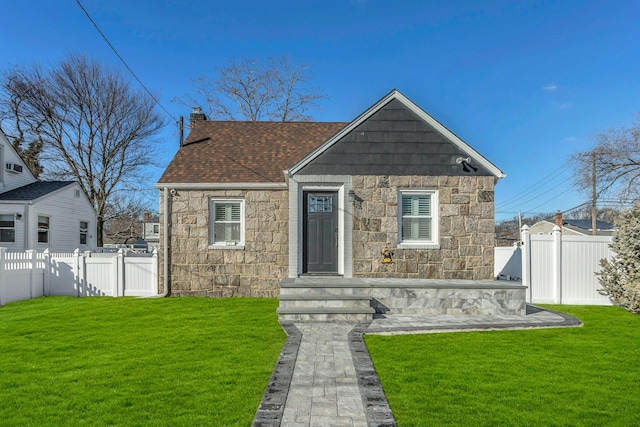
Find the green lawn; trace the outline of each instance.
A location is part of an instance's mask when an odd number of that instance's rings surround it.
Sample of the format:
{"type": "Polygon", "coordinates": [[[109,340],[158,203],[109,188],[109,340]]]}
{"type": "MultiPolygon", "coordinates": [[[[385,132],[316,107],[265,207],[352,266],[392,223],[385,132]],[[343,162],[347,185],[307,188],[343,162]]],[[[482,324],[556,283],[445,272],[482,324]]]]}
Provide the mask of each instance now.
{"type": "Polygon", "coordinates": [[[366,342],[393,412],[399,426],[529,426],[640,426],[640,317],[615,307],[554,306],[550,308],[578,317],[585,325],[581,328],[547,329],[516,331],[449,333],[395,336],[365,336],[366,342]]]}
{"type": "Polygon", "coordinates": [[[286,337],[277,321],[276,299],[229,299],[183,298],[149,299],[119,298],[80,298],[53,297],[13,303],[0,308],[0,424],[13,426],[80,425],[173,426],[246,426],[250,425],[286,337]]]}

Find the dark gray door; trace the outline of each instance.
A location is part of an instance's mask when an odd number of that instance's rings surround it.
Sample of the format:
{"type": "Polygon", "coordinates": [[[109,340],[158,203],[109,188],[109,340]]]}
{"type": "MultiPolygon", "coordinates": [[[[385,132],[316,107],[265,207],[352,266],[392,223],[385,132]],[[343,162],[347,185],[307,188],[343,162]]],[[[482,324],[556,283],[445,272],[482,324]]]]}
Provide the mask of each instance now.
{"type": "Polygon", "coordinates": [[[303,206],[303,273],[331,273],[338,274],[338,192],[309,192],[303,192],[304,201],[303,206]]]}

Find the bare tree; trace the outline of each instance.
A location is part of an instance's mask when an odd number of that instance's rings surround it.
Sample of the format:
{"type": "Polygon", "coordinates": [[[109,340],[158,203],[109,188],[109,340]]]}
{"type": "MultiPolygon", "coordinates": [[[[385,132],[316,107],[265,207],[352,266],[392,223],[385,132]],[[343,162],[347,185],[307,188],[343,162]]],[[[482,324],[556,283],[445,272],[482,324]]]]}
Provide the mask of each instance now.
{"type": "Polygon", "coordinates": [[[225,120],[270,121],[308,121],[313,119],[309,112],[318,108],[317,102],[325,97],[319,89],[311,86],[312,76],[308,65],[284,56],[270,58],[264,63],[257,59],[233,59],[226,66],[216,69],[216,77],[201,76],[193,81],[194,95],[173,99],[188,105],[204,105],[208,116],[217,119],[225,120]]]}
{"type": "Polygon", "coordinates": [[[143,234],[141,217],[143,218],[144,213],[149,211],[148,207],[135,193],[129,192],[122,191],[114,193],[110,199],[104,214],[104,235],[105,243],[125,243],[131,238],[141,237],[143,234]]]}
{"type": "Polygon", "coordinates": [[[127,182],[131,185],[144,181],[142,167],[154,163],[155,136],[164,125],[164,120],[154,109],[155,101],[144,91],[134,91],[122,74],[82,55],[71,55],[47,70],[39,65],[14,68],[5,73],[2,86],[5,93],[4,99],[16,100],[15,120],[27,140],[39,141],[43,148],[41,158],[48,178],[77,180],[95,206],[98,215],[97,234],[99,247],[103,242],[103,229],[110,200],[117,191],[125,190],[127,182]]]}
{"type": "Polygon", "coordinates": [[[0,88],[0,129],[6,135],[29,169],[37,179],[43,171],[40,161],[40,156],[43,149],[42,143],[38,138],[33,136],[35,132],[36,136],[43,120],[32,120],[34,132],[30,132],[24,128],[25,124],[20,118],[27,113],[22,111],[22,100],[14,95],[10,89],[12,82],[7,73],[7,77],[0,88]]]}
{"type": "Polygon", "coordinates": [[[637,198],[640,194],[640,122],[638,121],[628,127],[612,128],[595,135],[593,147],[586,152],[576,154],[571,158],[574,166],[574,180],[577,188],[589,193],[593,201],[605,194],[610,194],[620,200],[628,200],[637,198]]]}

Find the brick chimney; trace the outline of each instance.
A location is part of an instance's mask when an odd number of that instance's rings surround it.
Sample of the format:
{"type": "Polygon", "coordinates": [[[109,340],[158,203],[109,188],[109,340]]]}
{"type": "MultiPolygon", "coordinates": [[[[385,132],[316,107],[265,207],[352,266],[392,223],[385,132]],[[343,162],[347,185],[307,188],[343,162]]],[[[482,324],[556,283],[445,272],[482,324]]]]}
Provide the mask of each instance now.
{"type": "Polygon", "coordinates": [[[151,222],[150,221],[150,217],[149,212],[144,212],[143,221],[145,223],[151,222]]]}
{"type": "Polygon", "coordinates": [[[561,230],[563,227],[563,223],[562,212],[560,211],[556,211],[555,216],[555,225],[557,225],[561,230]]]}
{"type": "Polygon", "coordinates": [[[203,121],[207,120],[207,119],[200,106],[194,106],[190,115],[190,128],[193,129],[194,124],[197,122],[203,121]]]}

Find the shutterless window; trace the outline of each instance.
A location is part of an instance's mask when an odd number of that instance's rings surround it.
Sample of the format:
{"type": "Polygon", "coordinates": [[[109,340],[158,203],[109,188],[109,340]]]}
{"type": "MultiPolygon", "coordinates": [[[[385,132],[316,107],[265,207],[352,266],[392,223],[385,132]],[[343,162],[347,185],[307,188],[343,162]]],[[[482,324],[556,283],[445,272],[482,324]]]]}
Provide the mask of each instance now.
{"type": "Polygon", "coordinates": [[[82,245],[86,245],[88,240],[88,222],[86,221],[80,221],[80,244],[82,245]]]}
{"type": "Polygon", "coordinates": [[[211,243],[223,245],[236,244],[243,244],[243,200],[212,200],[211,205],[211,215],[213,219],[212,234],[211,243]]]}
{"type": "Polygon", "coordinates": [[[0,243],[15,243],[15,218],[14,214],[0,214],[0,243]]]}
{"type": "Polygon", "coordinates": [[[37,233],[38,243],[49,243],[50,221],[49,223],[50,218],[45,216],[38,216],[38,226],[37,233]]]}
{"type": "Polygon", "coordinates": [[[433,194],[428,193],[414,194],[402,194],[401,234],[402,242],[428,243],[433,242],[434,238],[433,233],[433,194]]]}

